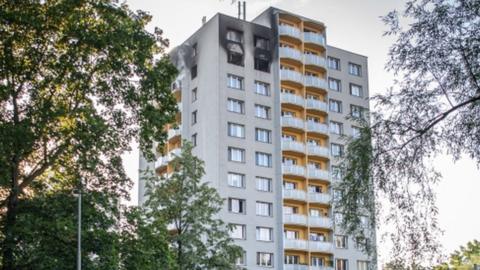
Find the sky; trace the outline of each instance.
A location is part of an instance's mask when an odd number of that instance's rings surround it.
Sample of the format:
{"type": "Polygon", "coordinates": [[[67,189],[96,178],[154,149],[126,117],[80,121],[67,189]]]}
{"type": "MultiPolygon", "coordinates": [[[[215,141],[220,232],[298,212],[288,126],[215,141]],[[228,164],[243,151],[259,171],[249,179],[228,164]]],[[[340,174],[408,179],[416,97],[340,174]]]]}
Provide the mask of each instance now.
{"type": "MultiPolygon", "coordinates": [[[[383,37],[383,32],[387,29],[379,17],[395,9],[401,10],[405,1],[397,0],[247,0],[247,20],[251,20],[270,5],[323,22],[327,28],[327,44],[368,56],[369,88],[371,95],[384,92],[393,82],[393,75],[388,73],[383,69],[388,58],[388,49],[394,41],[391,37],[383,37]]],[[[434,160],[434,166],[443,174],[443,180],[437,187],[437,199],[440,213],[439,217],[440,225],[444,233],[440,240],[447,254],[474,239],[480,240],[480,171],[472,160],[464,158],[454,163],[450,157],[443,155],[434,160]]],[[[127,0],[127,4],[134,10],[140,9],[148,12],[153,16],[152,21],[148,27],[150,31],[156,26],[162,29],[165,35],[170,41],[170,49],[180,44],[200,27],[203,15],[209,19],[218,12],[233,16],[237,15],[237,6],[231,4],[233,0],[127,0]]],[[[138,158],[138,149],[136,143],[132,143],[132,151],[124,154],[124,162],[128,175],[134,180],[135,184],[131,194],[131,203],[136,204],[137,200],[138,158]]]]}

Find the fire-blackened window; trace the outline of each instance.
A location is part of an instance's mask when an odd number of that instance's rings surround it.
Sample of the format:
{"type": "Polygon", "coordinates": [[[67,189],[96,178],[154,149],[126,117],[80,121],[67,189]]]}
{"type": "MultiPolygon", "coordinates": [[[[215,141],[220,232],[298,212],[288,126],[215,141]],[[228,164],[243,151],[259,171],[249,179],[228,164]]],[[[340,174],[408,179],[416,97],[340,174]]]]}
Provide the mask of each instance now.
{"type": "Polygon", "coordinates": [[[227,54],[228,62],[229,63],[237,65],[243,66],[244,60],[244,54],[243,49],[241,45],[236,43],[228,43],[227,46],[227,50],[228,50],[227,54]]]}
{"type": "Polygon", "coordinates": [[[269,72],[269,69],[270,63],[267,57],[263,55],[259,55],[255,57],[254,62],[254,66],[256,70],[264,71],[265,72],[269,72]]]}
{"type": "Polygon", "coordinates": [[[192,80],[196,78],[197,76],[197,65],[196,65],[192,67],[190,73],[191,71],[191,78],[192,80]]]}
{"type": "Polygon", "coordinates": [[[254,39],[254,44],[255,48],[258,48],[266,50],[270,50],[270,48],[269,39],[263,38],[264,37],[255,36],[254,39]]]}
{"type": "Polygon", "coordinates": [[[243,43],[243,33],[240,31],[232,29],[228,29],[226,39],[229,41],[231,41],[239,43],[243,43]]]}

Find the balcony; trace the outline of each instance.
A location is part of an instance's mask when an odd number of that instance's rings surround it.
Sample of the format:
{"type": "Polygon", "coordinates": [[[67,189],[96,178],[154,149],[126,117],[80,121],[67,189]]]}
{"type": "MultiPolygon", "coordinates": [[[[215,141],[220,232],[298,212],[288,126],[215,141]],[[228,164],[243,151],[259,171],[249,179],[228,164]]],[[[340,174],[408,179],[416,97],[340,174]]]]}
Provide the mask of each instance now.
{"type": "Polygon", "coordinates": [[[315,76],[308,75],[304,76],[304,82],[306,87],[310,87],[322,89],[327,89],[327,84],[325,80],[316,76],[315,76]]]}
{"type": "Polygon", "coordinates": [[[301,225],[306,226],[307,222],[307,217],[306,215],[294,214],[284,214],[284,223],[286,224],[290,224],[301,225]]]}
{"type": "Polygon", "coordinates": [[[325,39],[323,35],[317,33],[311,32],[304,32],[304,42],[307,43],[311,43],[322,46],[325,46],[325,39]]]}
{"type": "Polygon", "coordinates": [[[308,195],[308,199],[310,203],[317,203],[326,204],[330,204],[331,200],[331,198],[330,194],[326,193],[319,193],[309,192],[308,195]]]}
{"type": "Polygon", "coordinates": [[[285,199],[289,199],[305,201],[307,196],[305,191],[296,189],[283,189],[283,198],[285,199]]]}
{"type": "Polygon", "coordinates": [[[309,241],[309,250],[312,252],[318,252],[329,253],[333,253],[333,245],[331,242],[315,241],[309,241]]]}
{"type": "Polygon", "coordinates": [[[304,54],[304,61],[305,65],[312,65],[324,68],[326,68],[326,59],[323,57],[317,55],[311,54],[304,54]]]}
{"type": "Polygon", "coordinates": [[[281,80],[290,81],[300,84],[303,84],[303,78],[302,74],[296,71],[292,70],[284,69],[280,69],[280,76],[281,80]]]}
{"type": "Polygon", "coordinates": [[[304,143],[282,139],[281,146],[282,146],[282,150],[287,151],[292,151],[304,153],[305,151],[305,147],[304,143]]]}
{"type": "Polygon", "coordinates": [[[300,29],[297,28],[292,26],[286,25],[279,25],[279,29],[278,27],[279,33],[280,35],[284,35],[292,37],[299,39],[301,39],[301,33],[300,29]]]}
{"type": "Polygon", "coordinates": [[[310,155],[325,158],[329,158],[329,150],[327,147],[323,147],[313,144],[307,144],[307,151],[308,155],[310,155]]]}
{"type": "Polygon", "coordinates": [[[281,125],[284,127],[290,127],[300,129],[302,129],[302,131],[305,127],[305,123],[302,119],[294,117],[282,116],[281,119],[281,125]]]}
{"type": "Polygon", "coordinates": [[[307,109],[317,110],[318,111],[327,112],[327,103],[322,101],[310,98],[307,98],[306,101],[306,105],[307,109]]]}
{"type": "Polygon", "coordinates": [[[329,181],[330,177],[329,176],[329,172],[325,170],[317,169],[313,167],[309,167],[308,170],[308,178],[312,179],[316,179],[325,180],[329,181]]]}
{"type": "Polygon", "coordinates": [[[327,217],[319,217],[309,216],[309,226],[313,227],[326,228],[331,229],[333,226],[333,224],[331,219],[327,217]]]}
{"type": "Polygon", "coordinates": [[[181,81],[176,81],[171,84],[171,89],[172,93],[176,93],[181,91],[182,87],[181,81]]]}
{"type": "Polygon", "coordinates": [[[308,269],[313,270],[334,270],[334,268],[330,266],[310,266],[310,268],[308,269]]]}
{"type": "Polygon", "coordinates": [[[180,113],[182,112],[182,107],[183,109],[182,104],[182,102],[178,102],[180,103],[177,103],[177,108],[180,113]]]}
{"type": "Polygon", "coordinates": [[[307,121],[307,131],[310,132],[314,132],[319,133],[328,134],[328,128],[326,124],[319,123],[312,121],[307,121]]]}
{"type": "Polygon", "coordinates": [[[170,152],[163,156],[159,157],[155,163],[155,168],[158,169],[159,169],[166,166],[176,157],[181,155],[181,149],[179,148],[177,148],[170,151],[170,152]]]}
{"type": "Polygon", "coordinates": [[[287,58],[292,59],[297,61],[302,62],[302,53],[298,50],[292,48],[286,47],[280,47],[279,50],[279,54],[281,58],[287,58]]]}
{"type": "Polygon", "coordinates": [[[306,240],[296,239],[284,239],[284,248],[287,249],[298,249],[303,250],[307,249],[307,242],[306,240]]]}
{"type": "Polygon", "coordinates": [[[284,265],[283,269],[286,270],[309,270],[308,265],[294,264],[284,264],[284,265]]]}
{"type": "Polygon", "coordinates": [[[303,166],[293,165],[286,165],[282,164],[282,174],[284,174],[300,176],[304,177],[305,175],[305,169],[303,166]]]}
{"type": "Polygon", "coordinates": [[[170,139],[174,138],[178,136],[181,136],[181,129],[180,127],[178,128],[173,129],[173,128],[168,130],[168,140],[172,140],[170,139]]]}
{"type": "Polygon", "coordinates": [[[281,102],[283,103],[287,103],[303,107],[305,105],[305,101],[304,100],[301,96],[288,93],[281,93],[281,102]]]}

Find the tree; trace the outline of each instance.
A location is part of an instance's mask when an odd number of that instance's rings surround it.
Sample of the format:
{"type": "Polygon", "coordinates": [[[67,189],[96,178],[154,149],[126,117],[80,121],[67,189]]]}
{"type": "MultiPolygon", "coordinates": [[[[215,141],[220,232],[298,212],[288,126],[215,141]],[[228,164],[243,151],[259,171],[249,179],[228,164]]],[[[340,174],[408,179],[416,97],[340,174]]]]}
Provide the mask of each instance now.
{"type": "Polygon", "coordinates": [[[360,138],[351,142],[347,150],[347,156],[343,162],[344,178],[340,188],[344,198],[361,198],[361,200],[340,200],[339,207],[347,214],[343,224],[349,233],[358,233],[359,223],[357,211],[361,208],[359,201],[370,207],[369,212],[376,214],[377,222],[393,228],[386,236],[393,241],[392,255],[407,265],[431,264],[440,253],[437,235],[442,232],[438,225],[434,186],[442,178],[432,165],[432,159],[439,153],[449,153],[455,161],[465,154],[480,165],[480,80],[480,38],[478,34],[480,27],[480,2],[475,0],[415,0],[407,2],[405,10],[401,13],[393,11],[382,19],[390,28],[386,35],[395,37],[396,41],[390,49],[387,70],[395,74],[394,86],[385,94],[372,97],[376,108],[370,115],[371,126],[365,124],[360,138]],[[371,196],[370,190],[376,192],[371,196]]]}
{"type": "Polygon", "coordinates": [[[146,194],[148,198],[145,205],[149,210],[148,218],[152,220],[163,220],[172,226],[173,231],[169,239],[175,264],[175,269],[235,269],[235,259],[241,256],[241,248],[232,244],[233,240],[229,237],[228,228],[216,215],[221,209],[223,200],[214,188],[208,186],[207,182],[201,183],[201,179],[204,174],[203,162],[192,154],[192,145],[184,140],[181,155],[173,160],[173,174],[167,178],[151,177],[147,178],[147,190],[146,194]]]}
{"type": "Polygon", "coordinates": [[[68,1],[64,0],[37,0],[15,1],[0,0],[0,181],[1,245],[2,269],[13,269],[20,252],[17,248],[18,235],[17,224],[19,201],[47,192],[53,188],[34,189],[35,185],[50,179],[54,186],[61,180],[63,188],[71,190],[84,180],[84,191],[94,191],[124,197],[128,194],[129,180],[122,167],[121,154],[128,149],[131,139],[138,139],[141,149],[149,159],[153,159],[152,146],[154,141],[162,142],[167,136],[162,126],[174,119],[176,102],[168,89],[176,74],[176,69],[163,54],[168,42],[158,28],[153,35],[144,29],[151,17],[143,11],[133,12],[125,5],[109,0],[68,1]],[[56,174],[61,175],[55,181],[51,178],[56,174]]]}
{"type": "Polygon", "coordinates": [[[474,265],[480,266],[480,242],[476,240],[467,243],[465,247],[461,245],[460,250],[454,251],[450,256],[448,262],[443,263],[439,265],[434,268],[436,270],[475,270],[474,265]]]}

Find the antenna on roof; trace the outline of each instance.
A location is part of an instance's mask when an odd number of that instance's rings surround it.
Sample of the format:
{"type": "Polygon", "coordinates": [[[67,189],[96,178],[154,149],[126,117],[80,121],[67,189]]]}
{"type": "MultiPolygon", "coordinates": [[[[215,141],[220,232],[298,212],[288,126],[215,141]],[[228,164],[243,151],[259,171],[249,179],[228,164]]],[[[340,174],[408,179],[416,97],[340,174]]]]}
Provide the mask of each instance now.
{"type": "Polygon", "coordinates": [[[231,2],[232,6],[236,1],[238,4],[238,19],[241,19],[246,20],[246,1],[242,1],[244,2],[237,0],[232,0],[231,2]],[[243,8],[243,12],[242,10],[243,8]]]}

